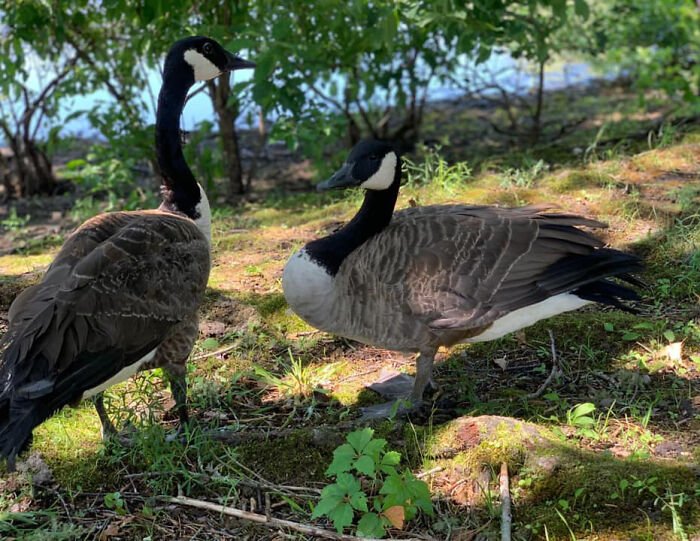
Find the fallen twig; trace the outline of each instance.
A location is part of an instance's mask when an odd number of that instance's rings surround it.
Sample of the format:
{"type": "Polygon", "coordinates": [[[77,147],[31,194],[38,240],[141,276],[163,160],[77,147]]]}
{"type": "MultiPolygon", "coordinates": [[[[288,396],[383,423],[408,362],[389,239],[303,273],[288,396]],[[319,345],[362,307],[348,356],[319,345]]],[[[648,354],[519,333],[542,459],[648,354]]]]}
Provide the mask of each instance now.
{"type": "Polygon", "coordinates": [[[509,489],[509,479],[507,463],[504,461],[501,465],[499,480],[500,489],[501,511],[501,541],[511,541],[511,528],[512,524],[511,503],[511,499],[509,489]]]}
{"type": "Polygon", "coordinates": [[[559,375],[558,357],[557,359],[555,340],[552,331],[548,329],[552,355],[552,368],[550,374],[540,387],[533,393],[527,394],[526,399],[532,399],[540,397],[548,387],[555,376],[559,375]]]}
{"type": "Polygon", "coordinates": [[[235,349],[240,345],[240,341],[238,341],[232,345],[221,348],[215,351],[204,353],[191,358],[191,361],[198,361],[206,358],[211,357],[225,353],[226,353],[235,349]]]}
{"type": "Polygon", "coordinates": [[[433,468],[424,472],[418,473],[415,477],[419,479],[422,479],[431,475],[435,473],[437,473],[444,470],[444,466],[437,466],[433,468]]]}
{"type": "MultiPolygon", "coordinates": [[[[320,528],[282,519],[279,519],[261,514],[244,511],[236,508],[221,505],[201,500],[181,496],[177,497],[170,497],[162,496],[160,499],[171,503],[204,509],[235,517],[240,519],[252,521],[273,528],[286,528],[303,533],[326,539],[331,539],[339,541],[359,541],[363,539],[366,541],[379,541],[375,539],[361,538],[351,535],[341,534],[320,528]]],[[[408,538],[403,541],[420,541],[416,538],[408,538]]]]}

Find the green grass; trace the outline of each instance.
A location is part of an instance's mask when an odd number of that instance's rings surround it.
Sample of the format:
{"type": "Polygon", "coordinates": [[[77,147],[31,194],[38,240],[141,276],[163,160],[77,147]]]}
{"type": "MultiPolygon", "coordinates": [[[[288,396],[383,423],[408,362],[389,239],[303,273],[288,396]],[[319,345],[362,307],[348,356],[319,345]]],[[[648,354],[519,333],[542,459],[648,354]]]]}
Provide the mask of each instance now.
{"type": "MultiPolygon", "coordinates": [[[[502,460],[510,465],[517,539],[689,539],[700,533],[700,485],[696,473],[700,460],[700,328],[698,302],[700,275],[700,136],[697,131],[665,137],[640,151],[636,144],[613,150],[596,147],[587,155],[560,161],[536,152],[483,160],[472,174],[472,164],[444,161],[450,149],[417,155],[397,206],[455,202],[519,204],[548,202],[610,223],[603,237],[614,246],[635,251],[647,260],[646,284],[638,314],[592,308],[554,318],[494,342],[454,348],[437,367],[436,378],[442,387],[434,408],[408,423],[386,422],[375,428],[416,472],[440,465],[442,473],[428,477],[437,514],[406,525],[411,531],[443,538],[450,532],[478,530],[485,539],[499,538],[497,475],[502,460]],[[498,415],[536,426],[543,440],[533,443],[516,430],[496,430],[488,440],[471,447],[460,443],[458,427],[463,416],[498,415]],[[554,337],[560,373],[541,396],[531,397],[552,370],[550,331],[554,337]]],[[[40,453],[55,477],[51,488],[35,488],[23,478],[3,476],[0,487],[0,535],[10,538],[59,539],[94,536],[112,524],[125,539],[191,537],[198,527],[206,535],[271,537],[270,531],[203,512],[166,508],[158,496],[181,494],[250,509],[252,498],[258,512],[268,493],[274,515],[308,523],[334,449],[357,424],[358,406],[379,401],[362,387],[389,364],[413,373],[412,359],[315,332],[288,310],[279,286],[283,262],[298,247],[352,216],[360,201],[360,192],[324,194],[312,192],[287,196],[273,194],[262,202],[215,210],[214,269],[200,318],[214,330],[197,341],[189,376],[193,425],[179,438],[172,438],[176,423],[169,392],[160,373],[143,374],[107,392],[111,416],[135,425],[131,446],[100,442],[98,419],[90,403],[63,410],[35,431],[34,451],[40,453]],[[211,434],[225,428],[226,437],[211,434]]],[[[34,281],[56,252],[51,248],[35,255],[0,256],[0,310],[4,311],[18,291],[34,281]]],[[[628,106],[622,99],[611,110],[598,112],[602,118],[628,106]]],[[[624,132],[623,127],[610,125],[608,135],[624,132]]]]}

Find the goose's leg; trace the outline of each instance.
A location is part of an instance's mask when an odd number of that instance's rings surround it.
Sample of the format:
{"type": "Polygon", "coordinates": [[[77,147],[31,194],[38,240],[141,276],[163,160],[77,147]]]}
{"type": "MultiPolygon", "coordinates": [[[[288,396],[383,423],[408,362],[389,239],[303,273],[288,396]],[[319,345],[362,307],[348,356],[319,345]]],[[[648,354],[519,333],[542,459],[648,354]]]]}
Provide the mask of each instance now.
{"type": "Polygon", "coordinates": [[[421,351],[416,360],[416,377],[412,378],[404,374],[399,374],[381,383],[372,384],[368,387],[384,396],[397,399],[390,402],[373,406],[362,408],[362,419],[376,419],[408,414],[420,408],[423,403],[423,395],[427,387],[437,388],[432,377],[432,369],[436,351],[435,349],[421,351]]]}
{"type": "Polygon", "coordinates": [[[178,416],[180,424],[180,429],[189,422],[189,417],[187,403],[187,384],[186,380],[185,367],[182,365],[182,370],[178,370],[173,367],[168,367],[168,376],[173,397],[175,401],[175,406],[178,416]]]}
{"type": "Polygon", "coordinates": [[[421,352],[416,361],[416,375],[414,385],[411,393],[410,398],[413,403],[420,403],[424,395],[426,388],[430,387],[431,389],[436,390],[437,386],[432,377],[434,359],[436,351],[429,352],[421,352]]]}
{"type": "Polygon", "coordinates": [[[117,431],[106,411],[104,404],[103,393],[100,392],[91,398],[93,402],[99,418],[101,422],[101,431],[102,439],[105,440],[117,435],[117,431]]]}

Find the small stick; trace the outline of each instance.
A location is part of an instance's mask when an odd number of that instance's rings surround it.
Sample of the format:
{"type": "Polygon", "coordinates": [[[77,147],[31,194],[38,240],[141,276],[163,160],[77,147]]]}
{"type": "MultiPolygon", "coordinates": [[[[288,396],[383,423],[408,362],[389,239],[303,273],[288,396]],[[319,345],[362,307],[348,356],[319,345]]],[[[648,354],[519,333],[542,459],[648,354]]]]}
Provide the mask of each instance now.
{"type": "Polygon", "coordinates": [[[236,348],[240,345],[238,340],[235,344],[221,348],[215,351],[201,354],[191,358],[190,360],[193,362],[201,360],[210,357],[226,353],[236,348]]]}
{"type": "MultiPolygon", "coordinates": [[[[171,503],[193,507],[212,511],[265,525],[272,528],[288,528],[292,530],[322,538],[340,541],[379,541],[378,539],[368,538],[361,538],[351,535],[339,534],[335,532],[287,520],[271,517],[269,518],[264,515],[245,511],[235,508],[212,503],[205,501],[182,496],[174,497],[161,496],[160,499],[171,503]]],[[[402,541],[420,541],[416,538],[409,538],[402,541]]]]}
{"type": "Polygon", "coordinates": [[[558,361],[554,337],[552,331],[548,329],[548,332],[550,337],[550,341],[552,356],[552,368],[550,374],[540,387],[533,393],[528,394],[525,398],[530,399],[539,398],[543,394],[554,378],[560,371],[558,365],[558,361]]]}
{"type": "Polygon", "coordinates": [[[501,541],[511,541],[511,527],[512,523],[511,504],[511,498],[509,490],[509,482],[508,467],[505,461],[501,465],[499,480],[500,488],[501,510],[501,541]]]}
{"type": "Polygon", "coordinates": [[[433,468],[424,472],[418,473],[415,477],[418,479],[422,479],[431,475],[435,473],[437,473],[444,470],[444,466],[437,466],[433,468]]]}

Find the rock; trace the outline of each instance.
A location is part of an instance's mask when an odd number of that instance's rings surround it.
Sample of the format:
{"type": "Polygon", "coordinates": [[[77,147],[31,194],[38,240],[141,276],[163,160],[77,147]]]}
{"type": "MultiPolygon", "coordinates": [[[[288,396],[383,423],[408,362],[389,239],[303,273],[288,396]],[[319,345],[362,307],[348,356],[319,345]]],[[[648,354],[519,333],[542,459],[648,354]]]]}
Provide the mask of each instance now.
{"type": "Polygon", "coordinates": [[[516,447],[531,449],[543,444],[547,441],[541,429],[536,425],[508,417],[484,415],[477,417],[465,417],[457,419],[451,422],[449,427],[439,439],[433,449],[433,455],[448,457],[474,448],[483,443],[490,443],[506,438],[508,442],[502,442],[502,447],[516,447]]]}
{"type": "Polygon", "coordinates": [[[31,479],[32,485],[46,485],[53,481],[53,475],[50,469],[43,459],[40,454],[35,452],[29,455],[29,456],[25,461],[17,463],[17,471],[31,479]]]}

